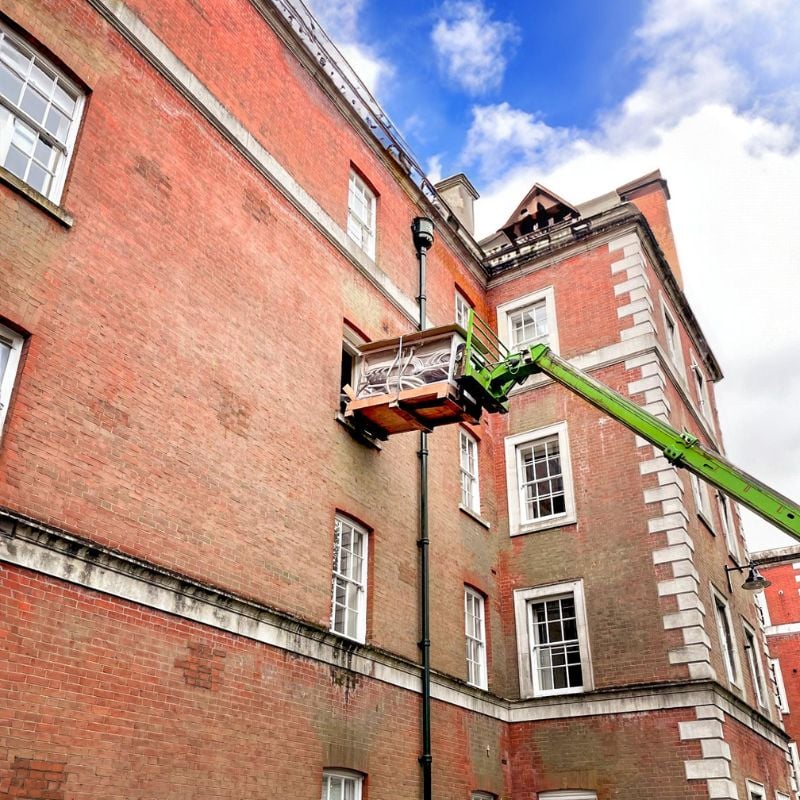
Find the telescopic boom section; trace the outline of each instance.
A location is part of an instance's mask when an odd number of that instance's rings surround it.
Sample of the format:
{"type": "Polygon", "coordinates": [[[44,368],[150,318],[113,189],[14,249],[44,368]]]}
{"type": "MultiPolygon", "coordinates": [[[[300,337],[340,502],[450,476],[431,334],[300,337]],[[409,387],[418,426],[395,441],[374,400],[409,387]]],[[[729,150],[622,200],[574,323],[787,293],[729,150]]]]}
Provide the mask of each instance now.
{"type": "Polygon", "coordinates": [[[547,345],[535,345],[522,353],[511,353],[497,339],[487,326],[471,313],[467,330],[467,339],[461,380],[467,392],[478,396],[478,401],[489,411],[505,411],[509,391],[533,374],[544,373],[661,450],[668,461],[695,474],[793,537],[800,540],[800,506],[759,481],[714,452],[702,446],[696,437],[686,432],[681,433],[629,400],[552,353],[547,345]]]}

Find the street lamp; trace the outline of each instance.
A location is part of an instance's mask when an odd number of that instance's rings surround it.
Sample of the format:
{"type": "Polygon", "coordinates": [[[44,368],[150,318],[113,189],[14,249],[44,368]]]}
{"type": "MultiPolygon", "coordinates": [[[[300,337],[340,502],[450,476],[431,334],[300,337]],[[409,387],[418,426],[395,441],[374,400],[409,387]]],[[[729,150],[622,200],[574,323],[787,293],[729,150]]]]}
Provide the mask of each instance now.
{"type": "Polygon", "coordinates": [[[746,567],[749,570],[745,581],[740,587],[749,591],[760,591],[770,586],[771,582],[763,577],[759,572],[755,564],[751,561],[747,566],[741,566],[725,567],[726,576],[727,578],[729,591],[732,591],[730,572],[735,571],[743,572],[746,567]]]}

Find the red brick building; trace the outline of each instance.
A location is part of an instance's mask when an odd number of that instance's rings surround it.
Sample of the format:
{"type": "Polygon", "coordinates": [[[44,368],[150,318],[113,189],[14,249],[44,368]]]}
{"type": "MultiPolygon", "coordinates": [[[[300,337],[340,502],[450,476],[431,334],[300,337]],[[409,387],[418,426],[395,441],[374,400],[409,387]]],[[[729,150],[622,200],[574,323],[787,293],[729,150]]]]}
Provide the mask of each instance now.
{"type": "MultiPolygon", "coordinates": [[[[434,219],[437,240],[428,257],[427,310],[430,324],[449,323],[473,306],[511,347],[540,340],[644,406],[720,446],[712,385],[722,375],[684,295],[668,220],[666,183],[657,172],[582,205],[535,185],[498,234],[479,244],[471,235],[473,188],[461,175],[431,187],[394,131],[303,11],[283,0],[0,0],[0,642],[0,798],[257,798],[278,787],[304,798],[380,798],[420,795],[419,558],[417,436],[400,434],[379,445],[353,430],[339,410],[358,344],[407,333],[417,325],[418,271],[408,225],[419,215],[434,219]]],[[[743,559],[736,511],[625,430],[547,380],[535,378],[515,391],[508,415],[439,429],[429,438],[433,796],[439,798],[784,798],[790,791],[785,736],[762,667],[763,642],[751,595],[726,585],[724,566],[743,559]]]]}
{"type": "Polygon", "coordinates": [[[800,760],[797,743],[800,738],[800,721],[797,716],[800,705],[800,579],[800,550],[795,544],[788,547],[758,552],[755,556],[760,572],[771,584],[759,596],[762,615],[770,656],[769,666],[776,693],[777,702],[787,734],[792,738],[789,747],[793,763],[794,779],[800,774],[800,760]]]}

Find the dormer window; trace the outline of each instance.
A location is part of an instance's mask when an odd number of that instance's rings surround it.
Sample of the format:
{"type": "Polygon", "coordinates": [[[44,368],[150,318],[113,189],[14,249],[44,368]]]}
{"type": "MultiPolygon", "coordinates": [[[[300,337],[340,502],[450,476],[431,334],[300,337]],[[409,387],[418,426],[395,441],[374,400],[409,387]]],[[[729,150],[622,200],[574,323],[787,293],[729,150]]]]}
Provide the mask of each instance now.
{"type": "Polygon", "coordinates": [[[532,234],[539,234],[565,221],[578,219],[580,215],[576,208],[539,184],[535,184],[505,224],[501,229],[512,242],[532,234]]]}

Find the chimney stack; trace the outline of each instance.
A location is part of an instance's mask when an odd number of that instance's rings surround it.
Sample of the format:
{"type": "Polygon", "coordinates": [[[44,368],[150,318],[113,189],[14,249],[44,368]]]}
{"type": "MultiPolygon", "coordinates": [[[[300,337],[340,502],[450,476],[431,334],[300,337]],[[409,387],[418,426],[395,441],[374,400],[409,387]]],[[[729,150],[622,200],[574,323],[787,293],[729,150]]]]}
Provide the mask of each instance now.
{"type": "Polygon", "coordinates": [[[458,173],[435,184],[435,188],[452,211],[460,223],[470,235],[474,237],[474,202],[479,196],[478,192],[463,173],[458,173]]]}

